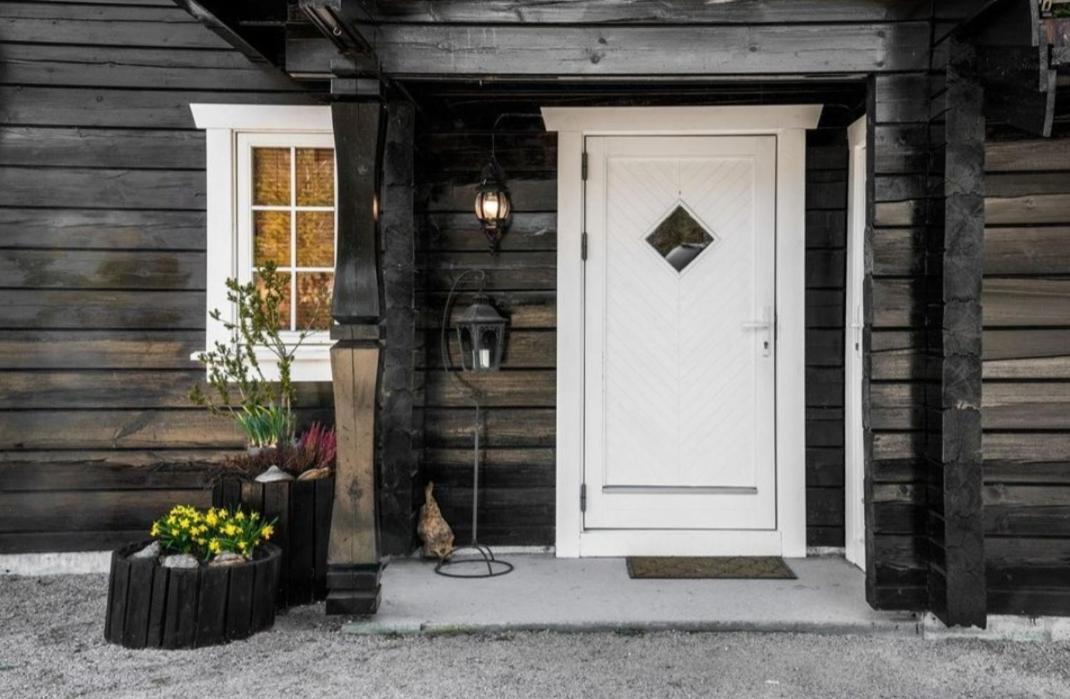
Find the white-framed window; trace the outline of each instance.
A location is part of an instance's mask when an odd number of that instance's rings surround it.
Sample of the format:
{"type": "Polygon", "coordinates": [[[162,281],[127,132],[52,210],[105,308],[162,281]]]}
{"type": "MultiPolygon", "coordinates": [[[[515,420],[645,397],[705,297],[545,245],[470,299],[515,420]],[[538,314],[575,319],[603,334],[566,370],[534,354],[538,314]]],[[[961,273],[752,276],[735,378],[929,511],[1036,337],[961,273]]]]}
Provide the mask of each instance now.
{"type": "MultiPolygon", "coordinates": [[[[206,350],[231,339],[222,323],[211,318],[212,309],[220,309],[224,320],[235,317],[235,307],[227,301],[226,278],[237,278],[242,284],[255,280],[255,270],[271,261],[286,281],[287,292],[280,313],[287,328],[282,335],[296,342],[301,332],[309,333],[296,353],[292,373],[295,381],[330,381],[330,302],[335,266],[337,229],[337,180],[329,106],[190,105],[198,127],[206,130],[207,205],[206,350]]],[[[277,375],[272,353],[266,350],[256,353],[266,376],[277,375]]]]}

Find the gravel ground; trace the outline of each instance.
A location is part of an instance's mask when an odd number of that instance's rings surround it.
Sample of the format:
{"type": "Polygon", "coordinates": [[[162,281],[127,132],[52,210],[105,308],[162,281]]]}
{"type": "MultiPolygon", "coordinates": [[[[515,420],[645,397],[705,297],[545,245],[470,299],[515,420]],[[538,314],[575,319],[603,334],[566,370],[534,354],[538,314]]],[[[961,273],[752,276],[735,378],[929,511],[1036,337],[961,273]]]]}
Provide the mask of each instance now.
{"type": "Polygon", "coordinates": [[[130,651],[103,643],[102,632],[106,598],[105,575],[35,578],[0,577],[0,697],[109,696],[212,696],[483,697],[705,696],[980,697],[1047,696],[1070,697],[1070,644],[1034,644],[778,634],[518,634],[442,637],[360,637],[339,633],[341,621],[324,617],[321,606],[306,607],[279,616],[274,629],[243,642],[192,651],[130,651]]]}

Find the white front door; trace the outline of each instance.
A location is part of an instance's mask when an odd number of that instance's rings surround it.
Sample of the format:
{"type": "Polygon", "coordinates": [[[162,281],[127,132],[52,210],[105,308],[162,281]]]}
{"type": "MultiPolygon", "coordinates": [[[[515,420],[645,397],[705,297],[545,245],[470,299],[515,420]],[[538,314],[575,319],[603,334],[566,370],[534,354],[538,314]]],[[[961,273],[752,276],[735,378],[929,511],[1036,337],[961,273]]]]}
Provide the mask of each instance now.
{"type": "MultiPolygon", "coordinates": [[[[692,530],[721,531],[727,539],[777,532],[776,383],[776,288],[777,138],[773,136],[587,136],[588,163],[584,205],[588,237],[584,289],[584,478],[586,501],[582,524],[584,530],[643,530],[628,553],[667,553],[657,545],[657,531],[692,530]]],[[[754,553],[779,552],[777,544],[754,553]]]]}

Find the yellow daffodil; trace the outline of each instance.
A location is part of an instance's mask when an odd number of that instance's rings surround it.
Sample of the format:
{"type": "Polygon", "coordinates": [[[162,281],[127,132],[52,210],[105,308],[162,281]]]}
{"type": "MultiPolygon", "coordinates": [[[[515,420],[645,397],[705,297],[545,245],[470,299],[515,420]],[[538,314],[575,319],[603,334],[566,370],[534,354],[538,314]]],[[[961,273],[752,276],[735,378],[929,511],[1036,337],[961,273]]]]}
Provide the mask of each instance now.
{"type": "Polygon", "coordinates": [[[274,529],[272,525],[267,525],[262,528],[261,532],[261,536],[265,539],[269,539],[274,533],[274,529]]]}
{"type": "Polygon", "coordinates": [[[215,526],[218,522],[218,518],[214,510],[210,510],[205,518],[206,523],[210,526],[215,526]]]}
{"type": "Polygon", "coordinates": [[[245,518],[245,514],[243,511],[239,510],[235,515],[235,519],[238,521],[243,521],[245,518]]]}

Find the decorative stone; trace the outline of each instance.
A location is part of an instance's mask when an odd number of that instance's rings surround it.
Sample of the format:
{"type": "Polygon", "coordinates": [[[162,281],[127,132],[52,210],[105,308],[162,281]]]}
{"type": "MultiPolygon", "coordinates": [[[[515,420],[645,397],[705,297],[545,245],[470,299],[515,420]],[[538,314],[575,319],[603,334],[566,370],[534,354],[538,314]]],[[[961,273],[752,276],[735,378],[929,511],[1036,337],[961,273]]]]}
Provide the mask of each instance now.
{"type": "Polygon", "coordinates": [[[162,567],[169,568],[178,568],[193,569],[198,567],[199,563],[195,557],[190,554],[175,554],[164,557],[161,562],[162,567]]]}
{"type": "Polygon", "coordinates": [[[130,555],[130,559],[154,559],[159,557],[161,551],[161,547],[159,541],[153,541],[153,542],[136,552],[130,555]]]}
{"type": "Polygon", "coordinates": [[[294,480],[293,476],[279,468],[277,465],[272,465],[265,471],[255,478],[255,482],[265,483],[294,480]]]}
{"type": "Polygon", "coordinates": [[[331,473],[331,469],[328,466],[315,469],[310,469],[303,472],[298,476],[297,480],[301,481],[314,480],[330,477],[331,473]]]}
{"type": "Polygon", "coordinates": [[[240,564],[246,561],[245,557],[233,552],[221,552],[212,559],[209,564],[211,566],[228,566],[240,564]]]}

